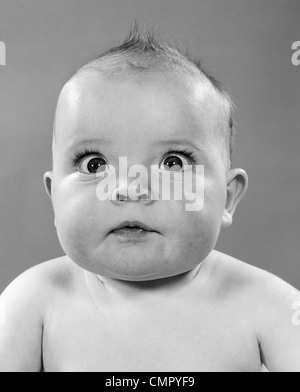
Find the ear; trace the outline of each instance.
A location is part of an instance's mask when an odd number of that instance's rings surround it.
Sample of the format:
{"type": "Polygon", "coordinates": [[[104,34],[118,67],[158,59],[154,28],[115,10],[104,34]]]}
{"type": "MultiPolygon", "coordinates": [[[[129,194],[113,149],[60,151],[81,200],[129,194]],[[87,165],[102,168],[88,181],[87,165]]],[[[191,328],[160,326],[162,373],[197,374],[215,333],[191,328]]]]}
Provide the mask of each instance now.
{"type": "Polygon", "coordinates": [[[232,225],[234,212],[237,206],[245,194],[248,188],[248,175],[244,170],[240,169],[231,169],[227,176],[227,195],[226,204],[223,215],[222,220],[222,227],[226,228],[232,225]]]}
{"type": "Polygon", "coordinates": [[[46,192],[50,199],[52,200],[52,172],[46,172],[44,175],[43,179],[46,192]]]}

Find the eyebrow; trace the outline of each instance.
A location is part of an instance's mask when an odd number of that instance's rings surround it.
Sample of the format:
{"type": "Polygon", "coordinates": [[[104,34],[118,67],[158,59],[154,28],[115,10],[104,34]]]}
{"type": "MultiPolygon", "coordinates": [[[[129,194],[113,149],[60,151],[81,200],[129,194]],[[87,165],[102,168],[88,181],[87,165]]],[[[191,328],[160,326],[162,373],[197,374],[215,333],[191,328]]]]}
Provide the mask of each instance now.
{"type": "MultiPolygon", "coordinates": [[[[157,146],[162,145],[183,145],[188,146],[201,152],[205,152],[205,150],[203,146],[199,143],[196,144],[188,140],[184,139],[178,139],[174,140],[170,139],[171,140],[157,140],[150,144],[157,146]]],[[[89,145],[95,143],[99,143],[108,145],[113,143],[112,141],[104,138],[91,138],[87,139],[81,139],[73,141],[66,146],[65,150],[69,150],[75,148],[80,145],[89,145]]]]}
{"type": "Polygon", "coordinates": [[[112,142],[104,138],[91,138],[89,139],[79,139],[73,140],[66,146],[64,150],[71,150],[75,148],[80,145],[89,145],[94,143],[109,144],[112,142]]]}
{"type": "Polygon", "coordinates": [[[205,152],[205,150],[203,146],[199,143],[196,144],[188,140],[183,139],[181,140],[175,140],[169,139],[171,140],[156,141],[152,144],[157,145],[163,144],[168,145],[185,145],[200,151],[201,152],[205,152]]]}

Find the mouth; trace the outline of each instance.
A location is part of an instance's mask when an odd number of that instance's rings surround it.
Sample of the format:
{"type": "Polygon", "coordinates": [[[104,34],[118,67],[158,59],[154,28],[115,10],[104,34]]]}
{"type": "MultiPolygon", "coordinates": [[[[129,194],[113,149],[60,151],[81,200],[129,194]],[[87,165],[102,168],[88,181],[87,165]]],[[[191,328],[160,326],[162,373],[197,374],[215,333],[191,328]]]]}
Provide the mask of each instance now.
{"type": "Polygon", "coordinates": [[[120,235],[124,237],[142,237],[150,233],[156,233],[158,232],[154,230],[148,226],[141,222],[137,221],[125,221],[111,231],[111,233],[120,235]]]}

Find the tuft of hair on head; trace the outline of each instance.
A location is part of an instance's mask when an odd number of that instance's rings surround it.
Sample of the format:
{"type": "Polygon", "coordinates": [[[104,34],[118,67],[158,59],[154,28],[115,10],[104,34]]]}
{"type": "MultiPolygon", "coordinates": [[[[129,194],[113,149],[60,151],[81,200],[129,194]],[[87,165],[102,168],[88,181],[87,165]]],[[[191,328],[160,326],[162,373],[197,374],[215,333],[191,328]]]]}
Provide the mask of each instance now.
{"type": "Polygon", "coordinates": [[[90,69],[95,69],[101,72],[105,76],[112,76],[117,74],[130,73],[136,74],[139,73],[176,72],[182,75],[193,75],[200,78],[202,82],[211,86],[219,99],[221,110],[222,124],[220,132],[224,141],[225,158],[227,170],[232,167],[232,158],[234,146],[234,138],[235,134],[233,114],[235,106],[230,95],[216,78],[212,74],[202,67],[201,60],[193,58],[189,52],[183,46],[179,41],[168,44],[158,38],[152,26],[148,27],[142,35],[136,18],[132,23],[128,34],[123,42],[104,51],[81,66],[69,80],[75,78],[85,70],[90,69]]]}
{"type": "Polygon", "coordinates": [[[144,33],[141,32],[136,18],[131,26],[128,34],[123,42],[119,45],[110,48],[89,61],[78,70],[74,76],[88,68],[94,68],[101,71],[105,74],[114,74],[125,71],[128,72],[149,72],[166,71],[171,72],[172,70],[189,72],[192,74],[196,68],[188,58],[188,54],[180,44],[174,45],[170,45],[158,39],[153,27],[151,26],[145,29],[144,33]]]}

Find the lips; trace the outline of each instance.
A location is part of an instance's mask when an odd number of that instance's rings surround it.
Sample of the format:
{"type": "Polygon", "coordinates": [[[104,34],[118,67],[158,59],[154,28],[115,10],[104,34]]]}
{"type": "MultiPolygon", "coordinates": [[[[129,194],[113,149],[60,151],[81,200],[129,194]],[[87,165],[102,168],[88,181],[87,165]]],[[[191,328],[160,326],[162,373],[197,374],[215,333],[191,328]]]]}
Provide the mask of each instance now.
{"type": "Polygon", "coordinates": [[[139,221],[125,221],[111,231],[113,232],[118,230],[127,229],[141,229],[145,231],[152,232],[156,231],[154,229],[153,231],[150,227],[143,223],[139,221]]]}

